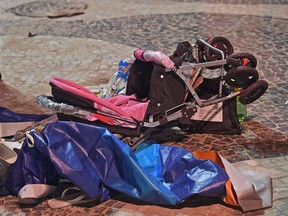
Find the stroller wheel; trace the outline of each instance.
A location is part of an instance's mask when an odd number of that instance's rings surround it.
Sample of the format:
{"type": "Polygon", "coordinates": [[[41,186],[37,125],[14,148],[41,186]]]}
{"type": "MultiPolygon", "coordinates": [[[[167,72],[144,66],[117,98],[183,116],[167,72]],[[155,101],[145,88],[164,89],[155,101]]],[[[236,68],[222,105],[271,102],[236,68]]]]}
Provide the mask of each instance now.
{"type": "Polygon", "coordinates": [[[204,51],[200,50],[199,50],[198,54],[199,62],[206,62],[205,58],[204,57],[204,51]]]}
{"type": "Polygon", "coordinates": [[[258,81],[254,83],[248,87],[240,94],[239,99],[242,104],[249,104],[255,101],[261,97],[266,91],[268,88],[268,83],[264,80],[258,80],[258,81]]]}
{"type": "MultiPolygon", "coordinates": [[[[197,40],[196,44],[198,47],[198,54],[199,62],[206,62],[204,51],[205,48],[205,44],[201,43],[198,41],[197,40]]],[[[210,36],[204,41],[207,43],[208,43],[208,42],[211,38],[210,36]]]]}
{"type": "Polygon", "coordinates": [[[229,86],[237,88],[245,88],[254,83],[258,80],[259,76],[258,72],[256,69],[246,66],[241,66],[233,68],[226,73],[226,82],[229,86]]]}
{"type": "Polygon", "coordinates": [[[248,66],[254,68],[256,68],[257,64],[257,60],[255,56],[249,53],[236,53],[231,55],[230,54],[229,58],[232,58],[240,60],[240,65],[234,66],[236,65],[230,65],[228,64],[224,65],[224,69],[227,71],[228,71],[233,68],[239,66],[248,66]]]}
{"type": "MultiPolygon", "coordinates": [[[[220,36],[219,36],[211,38],[208,42],[209,44],[218,49],[219,49],[224,52],[224,58],[225,58],[230,55],[234,52],[234,49],[232,45],[229,40],[224,37],[220,36]]],[[[206,61],[210,61],[221,60],[222,58],[220,53],[214,51],[210,48],[207,45],[204,50],[206,61]]],[[[217,67],[219,67],[218,65],[217,67]]]]}

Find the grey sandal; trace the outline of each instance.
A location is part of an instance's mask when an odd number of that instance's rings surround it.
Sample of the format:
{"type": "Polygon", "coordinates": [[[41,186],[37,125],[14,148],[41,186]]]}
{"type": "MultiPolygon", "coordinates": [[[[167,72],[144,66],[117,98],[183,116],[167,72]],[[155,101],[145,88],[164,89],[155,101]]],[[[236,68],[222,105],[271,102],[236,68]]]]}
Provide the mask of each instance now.
{"type": "Polygon", "coordinates": [[[51,208],[61,208],[73,205],[86,204],[98,201],[100,200],[96,198],[88,198],[81,192],[79,188],[75,187],[70,187],[63,191],[63,192],[60,198],[55,198],[48,200],[48,206],[51,208]],[[67,193],[70,191],[72,190],[76,191],[73,193],[67,193]]]}

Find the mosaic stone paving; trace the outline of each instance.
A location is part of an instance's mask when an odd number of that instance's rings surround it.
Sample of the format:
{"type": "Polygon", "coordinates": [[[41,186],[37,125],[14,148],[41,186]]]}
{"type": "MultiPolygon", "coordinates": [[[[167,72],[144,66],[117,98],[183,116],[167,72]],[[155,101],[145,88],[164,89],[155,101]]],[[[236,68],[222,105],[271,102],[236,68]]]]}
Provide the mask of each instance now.
{"type": "Polygon", "coordinates": [[[51,1],[37,1],[19,5],[9,9],[5,11],[7,12],[11,12],[19,16],[38,17],[47,17],[47,13],[48,14],[52,12],[63,11],[72,11],[77,10],[82,11],[86,9],[87,5],[85,4],[86,3],[74,1],[76,2],[68,1],[69,2],[63,1],[55,1],[57,0],[51,1]]]}
{"type": "MultiPolygon", "coordinates": [[[[215,150],[231,162],[236,163],[246,160],[257,163],[262,169],[272,169],[276,171],[272,176],[276,183],[273,191],[275,208],[267,211],[257,211],[246,215],[287,215],[287,177],[282,173],[287,173],[288,137],[288,103],[287,67],[288,41],[288,18],[279,18],[265,15],[261,16],[211,13],[199,13],[195,12],[179,13],[175,10],[165,14],[148,14],[144,15],[97,19],[87,21],[80,16],[71,20],[51,19],[46,18],[46,13],[53,9],[88,10],[90,5],[84,1],[75,3],[62,1],[37,1],[20,4],[16,2],[14,7],[6,8],[7,16],[13,14],[25,17],[21,19],[0,19],[0,36],[22,37],[39,39],[40,48],[42,40],[52,37],[65,40],[76,38],[78,43],[81,39],[98,40],[103,42],[103,53],[118,48],[117,43],[131,48],[138,47],[147,49],[160,50],[168,54],[172,53],[179,41],[188,40],[192,43],[198,38],[210,35],[221,35],[227,37],[232,43],[236,52],[251,52],[257,57],[258,63],[257,68],[260,74],[260,78],[269,81],[269,88],[266,94],[254,103],[248,105],[248,120],[240,125],[243,131],[241,135],[191,134],[169,128],[158,137],[159,141],[168,145],[177,145],[192,151],[200,151],[215,150]]],[[[241,210],[228,207],[216,200],[206,200],[196,197],[181,206],[168,208],[154,206],[123,196],[119,196],[91,208],[85,207],[73,207],[53,210],[48,208],[45,200],[36,206],[18,206],[16,197],[9,196],[0,198],[0,215],[7,215],[14,211],[13,215],[143,215],[216,215],[210,212],[224,213],[221,215],[242,215],[241,210]]],[[[0,82],[0,93],[1,103],[19,112],[35,112],[42,113],[47,112],[36,105],[34,96],[29,89],[33,89],[33,94],[39,94],[31,87],[36,84],[41,77],[33,78],[37,81],[26,84],[31,75],[18,72],[10,73],[9,67],[0,67],[4,82],[0,82]],[[13,86],[23,82],[23,88],[17,90],[5,83],[5,79],[13,81],[13,86]]],[[[223,3],[223,8],[226,4],[245,5],[261,4],[270,5],[288,5],[288,0],[263,0],[257,1],[241,0],[237,1],[227,0],[176,0],[173,2],[199,3],[208,4],[223,3]]],[[[71,77],[81,81],[80,84],[89,86],[104,82],[108,80],[103,79],[97,83],[89,77],[81,76],[65,71],[63,77],[71,77]]],[[[118,62],[105,68],[114,72],[118,62]]],[[[12,54],[8,52],[6,60],[14,58],[12,54]]],[[[30,55],[24,52],[23,56],[30,55]]],[[[85,66],[85,62],[79,62],[85,66]]],[[[51,75],[47,71],[46,76],[51,75]]]]}
{"type": "MultiPolygon", "coordinates": [[[[44,20],[34,21],[35,29],[31,20],[19,20],[6,23],[1,23],[3,27],[0,34],[20,34],[27,30],[27,25],[37,35],[48,35],[99,39],[107,41],[125,44],[129,46],[140,47],[144,47],[147,49],[161,50],[165,53],[171,53],[179,41],[184,41],[188,39],[192,44],[198,37],[205,37],[210,34],[213,35],[224,35],[231,41],[235,48],[235,52],[251,52],[257,57],[258,63],[257,69],[260,74],[260,79],[264,79],[268,81],[270,85],[267,95],[256,102],[249,105],[250,115],[254,119],[267,123],[268,126],[272,126],[283,132],[287,131],[287,126],[284,121],[282,124],[275,124],[275,118],[284,119],[288,114],[287,106],[284,98],[287,98],[288,93],[286,68],[287,66],[288,32],[283,30],[287,25],[287,20],[268,17],[214,14],[192,13],[185,14],[147,15],[146,16],[128,17],[113,19],[105,19],[98,21],[87,23],[80,20],[64,22],[58,21],[44,20]],[[230,26],[227,29],[223,20],[228,20],[235,25],[230,26]],[[156,24],[161,22],[161,26],[156,24]]],[[[87,85],[92,85],[92,83],[87,83],[87,85]]]]}

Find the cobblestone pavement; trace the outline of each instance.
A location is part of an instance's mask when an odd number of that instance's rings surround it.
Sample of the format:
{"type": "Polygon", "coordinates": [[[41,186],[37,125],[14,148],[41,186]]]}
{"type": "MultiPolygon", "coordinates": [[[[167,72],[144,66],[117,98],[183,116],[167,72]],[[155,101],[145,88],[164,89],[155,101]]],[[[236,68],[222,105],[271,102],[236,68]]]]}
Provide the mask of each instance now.
{"type": "Polygon", "coordinates": [[[35,97],[41,94],[50,94],[49,77],[57,76],[74,81],[84,86],[90,86],[106,83],[115,71],[121,58],[132,54],[136,47],[161,51],[170,55],[179,41],[189,40],[192,44],[199,38],[221,35],[227,37],[232,43],[236,52],[249,52],[254,54],[259,62],[257,68],[261,78],[269,81],[269,89],[261,98],[248,106],[248,120],[241,124],[242,135],[187,134],[179,131],[164,133],[162,141],[167,144],[180,146],[192,151],[200,151],[215,150],[240,169],[253,169],[268,171],[273,179],[273,207],[243,214],[240,209],[225,206],[217,200],[195,198],[187,201],[183,205],[171,208],[150,205],[124,196],[119,196],[92,207],[70,207],[53,210],[48,208],[46,200],[30,208],[17,206],[17,198],[12,196],[0,197],[0,215],[170,215],[288,215],[288,123],[288,86],[287,82],[288,26],[288,0],[191,0],[145,0],[136,1],[128,0],[118,1],[114,0],[96,1],[90,0],[76,1],[59,1],[4,0],[0,2],[0,45],[1,49],[0,70],[3,79],[0,83],[0,105],[21,113],[45,113],[49,112],[36,104],[35,97]],[[56,18],[48,18],[56,10],[65,10],[71,12],[79,11],[83,13],[75,16],[56,18]],[[173,134],[172,137],[164,134],[173,134]]]}

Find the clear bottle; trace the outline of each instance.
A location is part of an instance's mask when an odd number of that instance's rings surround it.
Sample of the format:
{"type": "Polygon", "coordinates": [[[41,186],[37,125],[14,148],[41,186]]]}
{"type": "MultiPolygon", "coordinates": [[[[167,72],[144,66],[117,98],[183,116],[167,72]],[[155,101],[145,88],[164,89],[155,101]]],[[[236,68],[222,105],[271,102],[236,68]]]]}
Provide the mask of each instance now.
{"type": "Polygon", "coordinates": [[[100,97],[103,98],[110,98],[119,94],[125,94],[126,92],[126,88],[131,67],[134,61],[134,57],[132,56],[128,56],[130,57],[126,57],[120,60],[118,67],[118,69],[110,79],[106,85],[101,90],[100,97]]]}

